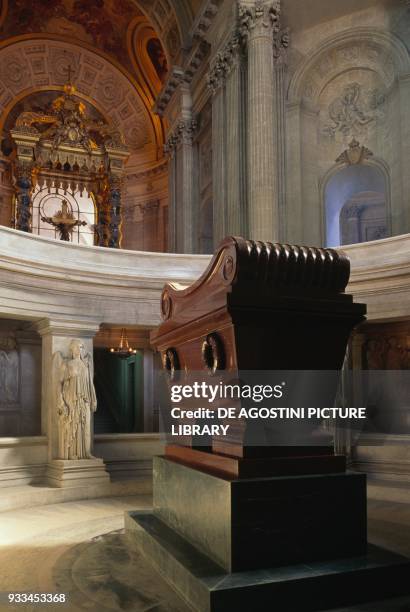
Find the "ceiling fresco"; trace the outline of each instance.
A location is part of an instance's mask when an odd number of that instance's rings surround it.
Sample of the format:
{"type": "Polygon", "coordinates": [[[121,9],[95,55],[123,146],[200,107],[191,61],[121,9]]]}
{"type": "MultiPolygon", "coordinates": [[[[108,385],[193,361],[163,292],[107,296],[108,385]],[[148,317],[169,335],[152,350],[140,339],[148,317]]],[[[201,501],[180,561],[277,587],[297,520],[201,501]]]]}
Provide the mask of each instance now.
{"type": "Polygon", "coordinates": [[[32,2],[25,0],[14,0],[8,3],[8,9],[1,33],[2,37],[14,36],[23,34],[45,32],[69,37],[89,44],[98,48],[129,68],[131,66],[127,50],[125,33],[131,20],[142,14],[130,0],[36,0],[32,2]]]}
{"type": "Polygon", "coordinates": [[[52,102],[55,89],[64,85],[68,65],[73,72],[73,81],[80,93],[108,113],[113,124],[120,124],[131,152],[155,144],[161,152],[163,135],[162,120],[152,113],[151,108],[167,77],[168,71],[181,49],[181,39],[179,15],[181,4],[175,9],[174,0],[78,0],[0,0],[0,38],[2,58],[0,65],[0,115],[3,143],[3,151],[8,148],[8,131],[23,103],[35,111],[34,106],[52,102]],[[32,89],[44,92],[37,98],[30,98],[12,108],[12,99],[32,89]],[[17,45],[29,45],[27,53],[17,45]],[[122,82],[120,72],[128,80],[128,85],[122,82]],[[65,48],[61,56],[61,45],[65,48]]]}

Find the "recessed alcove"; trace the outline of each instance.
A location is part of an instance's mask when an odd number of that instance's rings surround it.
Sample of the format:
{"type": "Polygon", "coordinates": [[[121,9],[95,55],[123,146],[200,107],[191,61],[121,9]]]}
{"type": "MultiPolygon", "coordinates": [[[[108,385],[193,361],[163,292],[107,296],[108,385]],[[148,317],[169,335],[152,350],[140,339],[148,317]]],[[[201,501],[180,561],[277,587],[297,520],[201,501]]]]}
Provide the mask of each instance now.
{"type": "Polygon", "coordinates": [[[9,437],[18,437],[35,436],[41,434],[41,338],[29,322],[14,319],[0,318],[0,436],[9,437]]]}

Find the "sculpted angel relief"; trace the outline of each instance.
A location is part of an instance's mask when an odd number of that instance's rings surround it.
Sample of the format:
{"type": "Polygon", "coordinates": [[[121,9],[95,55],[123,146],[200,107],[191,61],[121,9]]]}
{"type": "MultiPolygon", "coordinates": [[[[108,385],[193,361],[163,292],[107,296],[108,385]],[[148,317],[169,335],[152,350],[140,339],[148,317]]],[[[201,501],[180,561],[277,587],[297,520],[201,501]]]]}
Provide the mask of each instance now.
{"type": "Polygon", "coordinates": [[[58,426],[58,459],[90,459],[94,458],[91,453],[91,414],[97,410],[97,402],[93,379],[93,369],[92,356],[85,352],[83,343],[77,339],[73,339],[69,346],[69,358],[64,358],[61,352],[56,352],[53,357],[53,368],[55,395],[55,402],[58,426]]]}

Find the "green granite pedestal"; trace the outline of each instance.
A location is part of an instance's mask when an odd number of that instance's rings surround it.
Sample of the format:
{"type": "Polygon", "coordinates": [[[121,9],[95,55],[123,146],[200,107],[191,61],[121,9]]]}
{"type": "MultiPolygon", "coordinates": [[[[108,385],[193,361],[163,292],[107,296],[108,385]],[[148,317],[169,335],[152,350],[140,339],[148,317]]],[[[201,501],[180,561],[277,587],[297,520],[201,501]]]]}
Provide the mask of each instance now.
{"type": "Polygon", "coordinates": [[[317,610],[409,593],[410,560],[366,544],[366,497],[365,476],[358,474],[336,474],[232,480],[209,474],[162,457],[154,459],[154,503],[152,512],[133,512],[126,514],[125,525],[129,540],[150,561],[173,588],[198,612],[256,612],[271,609],[279,612],[317,610]]]}

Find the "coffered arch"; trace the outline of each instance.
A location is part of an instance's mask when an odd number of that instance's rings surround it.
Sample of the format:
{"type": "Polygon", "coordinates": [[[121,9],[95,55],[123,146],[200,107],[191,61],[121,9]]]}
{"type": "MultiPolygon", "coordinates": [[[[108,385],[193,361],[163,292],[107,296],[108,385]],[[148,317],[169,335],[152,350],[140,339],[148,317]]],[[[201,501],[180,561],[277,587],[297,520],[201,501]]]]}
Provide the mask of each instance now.
{"type": "Polygon", "coordinates": [[[16,101],[35,91],[60,89],[67,80],[67,68],[70,64],[79,96],[92,101],[105,114],[109,114],[111,123],[121,131],[131,152],[139,157],[143,154],[147,161],[156,159],[162,146],[162,131],[160,121],[147,108],[148,102],[128,76],[113,63],[98,53],[80,45],[64,42],[53,37],[39,37],[28,39],[22,36],[19,40],[9,41],[0,48],[0,125],[2,126],[10,108],[16,101]]]}

